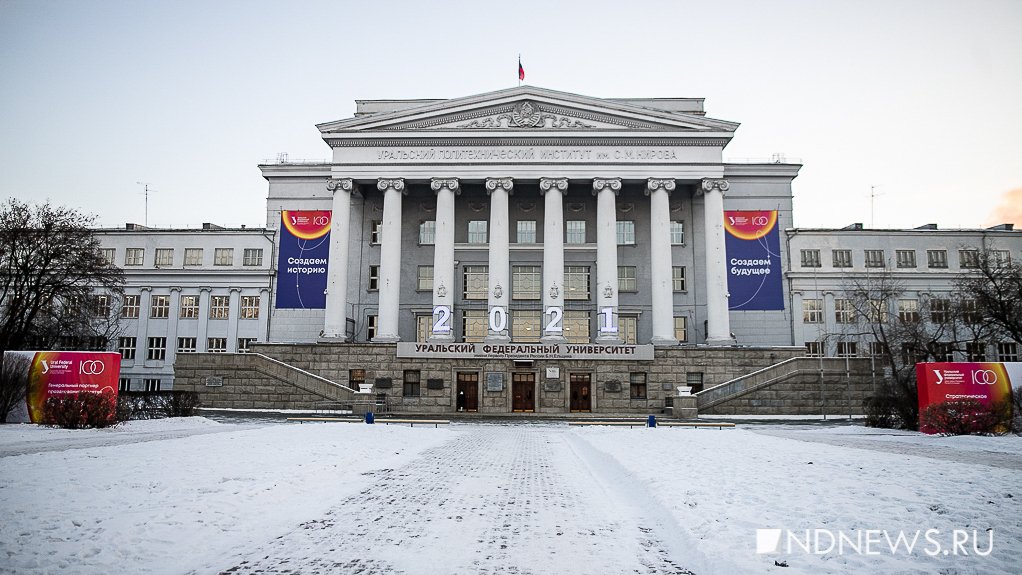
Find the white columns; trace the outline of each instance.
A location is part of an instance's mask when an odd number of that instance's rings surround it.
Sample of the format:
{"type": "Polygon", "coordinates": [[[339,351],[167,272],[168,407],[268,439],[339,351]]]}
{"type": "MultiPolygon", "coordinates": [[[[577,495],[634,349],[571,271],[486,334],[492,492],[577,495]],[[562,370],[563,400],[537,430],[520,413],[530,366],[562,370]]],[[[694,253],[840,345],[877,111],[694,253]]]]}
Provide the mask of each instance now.
{"type": "Polygon", "coordinates": [[[670,241],[669,195],[676,187],[674,179],[658,179],[650,178],[647,183],[646,195],[650,196],[650,209],[651,217],[650,224],[651,236],[650,243],[651,265],[650,269],[652,309],[652,343],[659,346],[679,344],[674,334],[674,319],[671,240],[670,241]]]}
{"type": "Polygon", "coordinates": [[[351,193],[355,189],[352,179],[329,179],[326,188],[333,194],[332,205],[328,279],[325,302],[325,315],[322,339],[346,341],[347,305],[347,270],[349,257],[348,250],[351,193]]]}
{"type": "Polygon", "coordinates": [[[564,242],[563,199],[569,181],[565,178],[554,179],[550,178],[540,178],[540,193],[545,196],[545,202],[543,232],[543,277],[542,288],[544,308],[541,322],[544,330],[540,341],[546,343],[555,343],[567,341],[563,334],[564,259],[563,254],[564,242]]]}
{"type": "Polygon", "coordinates": [[[513,182],[512,178],[487,178],[486,183],[487,192],[490,196],[490,218],[488,227],[489,257],[488,309],[489,314],[487,342],[506,342],[511,340],[508,334],[508,305],[510,288],[509,237],[509,217],[508,198],[512,190],[513,182]]]}
{"type": "Polygon", "coordinates": [[[725,248],[723,196],[730,186],[725,179],[703,179],[701,187],[704,199],[704,214],[707,310],[707,343],[713,345],[733,345],[735,341],[730,332],[729,320],[726,253],[725,248]]]}
{"type": "Polygon", "coordinates": [[[599,317],[600,334],[595,341],[602,343],[622,343],[618,331],[618,287],[616,198],[621,188],[621,179],[593,179],[593,194],[597,196],[597,265],[596,300],[599,317]]]}
{"type": "Polygon", "coordinates": [[[458,178],[445,179],[433,178],[431,185],[437,196],[434,247],[433,282],[433,318],[429,340],[441,342],[453,341],[453,308],[455,288],[454,255],[455,220],[455,195],[460,193],[458,178]]]}
{"type": "Polygon", "coordinates": [[[401,260],[402,195],[406,193],[404,179],[380,179],[376,187],[384,193],[384,203],[382,229],[379,289],[379,301],[377,335],[373,338],[373,342],[393,343],[400,340],[399,333],[400,280],[401,260]]]}

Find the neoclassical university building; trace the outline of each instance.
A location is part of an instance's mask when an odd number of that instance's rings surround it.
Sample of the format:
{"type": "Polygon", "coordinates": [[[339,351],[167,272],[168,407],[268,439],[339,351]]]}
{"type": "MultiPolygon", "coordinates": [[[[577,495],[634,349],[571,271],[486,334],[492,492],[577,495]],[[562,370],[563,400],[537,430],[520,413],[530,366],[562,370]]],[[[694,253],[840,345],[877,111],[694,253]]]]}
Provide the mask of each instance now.
{"type": "MultiPolygon", "coordinates": [[[[258,166],[268,183],[266,227],[258,229],[149,230],[136,227],[100,231],[110,259],[125,269],[128,280],[118,348],[123,355],[122,389],[188,388],[197,390],[212,407],[305,407],[364,402],[397,412],[656,413],[675,405],[679,386],[692,387],[702,412],[813,412],[856,408],[875,379],[834,360],[834,380],[823,376],[825,361],[803,366],[805,356],[865,356],[868,345],[846,346],[834,301],[847,278],[888,269],[906,281],[915,299],[951,289],[954,275],[969,265],[972,249],[997,249],[1022,258],[1022,237],[1008,225],[989,230],[832,230],[793,230],[791,185],[801,166],[781,159],[760,163],[724,163],[722,154],[739,124],[705,117],[702,99],[602,99],[525,86],[451,100],[358,100],[354,117],[317,125],[333,156],[325,162],[279,161],[258,166]]],[[[1016,342],[999,342],[988,354],[1009,357],[1016,342]]]]}

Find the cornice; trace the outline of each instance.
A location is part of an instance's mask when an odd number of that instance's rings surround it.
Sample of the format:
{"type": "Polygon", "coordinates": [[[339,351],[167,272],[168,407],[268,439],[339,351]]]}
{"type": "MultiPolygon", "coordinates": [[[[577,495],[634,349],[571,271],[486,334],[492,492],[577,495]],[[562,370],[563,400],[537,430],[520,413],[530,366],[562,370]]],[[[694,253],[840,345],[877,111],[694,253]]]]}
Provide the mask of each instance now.
{"type": "Polygon", "coordinates": [[[346,138],[339,136],[326,138],[327,143],[333,148],[354,147],[456,147],[533,146],[627,146],[642,147],[665,146],[696,147],[724,147],[727,143],[727,139],[707,138],[624,138],[576,137],[533,138],[436,138],[422,137],[409,139],[385,138],[346,138]]]}

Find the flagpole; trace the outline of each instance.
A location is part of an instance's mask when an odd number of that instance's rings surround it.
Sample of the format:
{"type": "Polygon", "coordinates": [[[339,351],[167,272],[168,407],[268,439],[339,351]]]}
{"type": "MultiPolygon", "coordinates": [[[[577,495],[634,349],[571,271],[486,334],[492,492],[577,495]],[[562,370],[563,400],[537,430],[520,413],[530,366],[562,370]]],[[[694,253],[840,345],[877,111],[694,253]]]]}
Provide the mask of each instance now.
{"type": "MultiPolygon", "coordinates": [[[[519,71],[518,77],[519,77],[518,84],[519,88],[521,85],[521,75],[519,71]]],[[[521,70],[521,65],[520,56],[520,52],[518,55],[519,70],[521,70]]]]}

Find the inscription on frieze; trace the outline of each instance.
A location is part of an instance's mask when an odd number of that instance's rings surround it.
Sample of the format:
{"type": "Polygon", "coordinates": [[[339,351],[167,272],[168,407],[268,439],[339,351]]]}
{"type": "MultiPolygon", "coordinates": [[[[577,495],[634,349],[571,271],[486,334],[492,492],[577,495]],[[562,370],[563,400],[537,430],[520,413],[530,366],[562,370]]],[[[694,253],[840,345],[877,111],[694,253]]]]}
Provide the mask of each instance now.
{"type": "Polygon", "coordinates": [[[675,161],[679,159],[676,149],[668,147],[591,147],[579,148],[565,147],[561,148],[549,147],[482,147],[460,148],[386,148],[375,150],[375,160],[381,162],[446,162],[483,161],[489,162],[558,161],[598,162],[614,160],[621,161],[675,161]]]}

